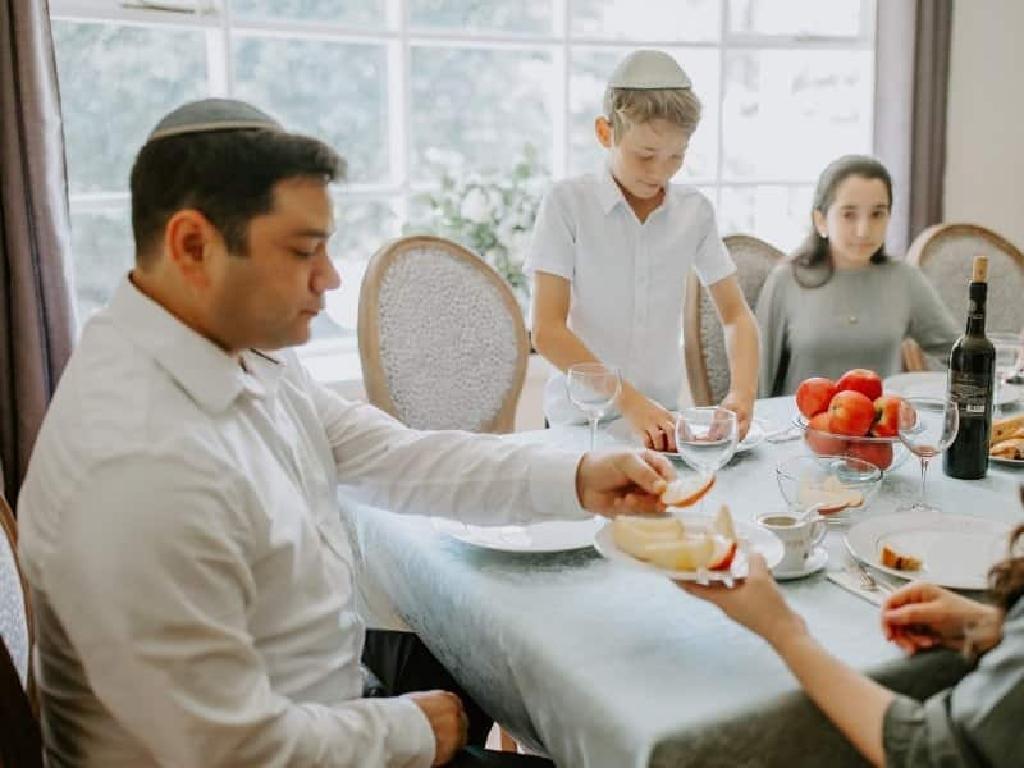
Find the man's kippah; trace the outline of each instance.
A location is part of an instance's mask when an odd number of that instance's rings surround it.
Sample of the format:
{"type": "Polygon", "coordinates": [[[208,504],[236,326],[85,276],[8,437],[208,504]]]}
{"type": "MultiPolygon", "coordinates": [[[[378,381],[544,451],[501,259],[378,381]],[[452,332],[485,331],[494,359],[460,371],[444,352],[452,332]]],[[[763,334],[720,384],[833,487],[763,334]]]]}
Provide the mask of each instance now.
{"type": "Polygon", "coordinates": [[[238,100],[222,98],[208,98],[187,103],[175,109],[160,120],[148,137],[146,141],[185,134],[227,130],[252,129],[283,130],[281,124],[269,115],[253,106],[238,100]]]}
{"type": "Polygon", "coordinates": [[[687,89],[692,88],[691,80],[672,56],[657,50],[638,50],[629,54],[615,69],[609,79],[608,87],[615,88],[652,90],[657,89],[687,89]]]}

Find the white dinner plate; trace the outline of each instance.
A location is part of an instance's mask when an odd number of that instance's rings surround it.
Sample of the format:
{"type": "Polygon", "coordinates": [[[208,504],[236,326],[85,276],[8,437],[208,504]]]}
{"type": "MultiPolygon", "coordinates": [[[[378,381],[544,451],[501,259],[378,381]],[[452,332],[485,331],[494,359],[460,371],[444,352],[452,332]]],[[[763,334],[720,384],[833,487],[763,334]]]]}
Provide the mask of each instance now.
{"type": "MultiPolygon", "coordinates": [[[[730,585],[735,581],[745,578],[748,572],[747,550],[757,551],[765,557],[769,568],[776,566],[784,555],[782,541],[772,533],[749,523],[734,520],[734,525],[741,544],[728,571],[711,571],[704,569],[697,571],[676,571],[663,568],[637,559],[620,549],[614,541],[611,524],[607,523],[599,530],[594,538],[594,546],[602,556],[615,563],[661,575],[676,581],[690,581],[702,583],[723,582],[730,585]]],[[[686,526],[708,527],[712,521],[710,517],[692,512],[685,512],[678,515],[686,526]]]]}
{"type": "Polygon", "coordinates": [[[990,462],[1005,466],[1024,469],[1024,460],[1020,460],[997,456],[989,455],[990,462]]]}
{"type": "Polygon", "coordinates": [[[488,549],[510,552],[531,553],[550,553],[592,547],[596,531],[602,526],[603,518],[593,518],[581,521],[549,521],[520,526],[511,525],[499,526],[488,526],[470,525],[442,518],[432,518],[435,530],[465,543],[488,549]]]}
{"type": "MultiPolygon", "coordinates": [[[[735,451],[738,454],[753,449],[765,441],[767,433],[764,422],[757,418],[751,420],[751,425],[745,438],[737,444],[735,451]]],[[[642,445],[640,438],[632,432],[627,421],[623,419],[617,419],[608,429],[610,434],[618,439],[638,445],[642,445]]],[[[663,451],[662,454],[670,458],[682,460],[681,454],[675,452],[663,451]]]]}
{"type": "Polygon", "coordinates": [[[899,512],[866,519],[852,526],[846,534],[845,543],[851,554],[859,560],[889,574],[905,579],[920,579],[953,589],[980,590],[987,588],[987,574],[991,566],[1006,557],[1010,527],[1006,523],[979,516],[954,515],[937,512],[899,512]],[[883,545],[888,545],[900,553],[921,558],[924,564],[919,571],[900,571],[880,565],[880,553],[883,545]]]}
{"type": "MultiPolygon", "coordinates": [[[[945,372],[936,371],[932,372],[916,372],[896,374],[883,380],[883,390],[887,393],[899,395],[905,398],[919,398],[945,399],[947,391],[947,376],[945,372]]],[[[995,406],[1000,407],[1021,401],[1024,396],[1024,386],[1003,386],[996,388],[995,399],[995,406]]]]}

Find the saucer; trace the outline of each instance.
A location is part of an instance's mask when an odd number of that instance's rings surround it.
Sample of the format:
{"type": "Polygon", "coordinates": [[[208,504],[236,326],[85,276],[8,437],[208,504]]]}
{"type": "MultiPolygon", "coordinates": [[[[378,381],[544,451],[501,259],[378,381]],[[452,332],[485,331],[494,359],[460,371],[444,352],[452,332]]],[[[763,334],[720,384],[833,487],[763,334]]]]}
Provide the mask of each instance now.
{"type": "Polygon", "coordinates": [[[802,578],[813,574],[824,568],[828,561],[828,551],[824,548],[818,545],[812,552],[805,562],[805,566],[801,569],[784,571],[779,569],[773,570],[773,575],[776,581],[782,581],[802,578]]]}

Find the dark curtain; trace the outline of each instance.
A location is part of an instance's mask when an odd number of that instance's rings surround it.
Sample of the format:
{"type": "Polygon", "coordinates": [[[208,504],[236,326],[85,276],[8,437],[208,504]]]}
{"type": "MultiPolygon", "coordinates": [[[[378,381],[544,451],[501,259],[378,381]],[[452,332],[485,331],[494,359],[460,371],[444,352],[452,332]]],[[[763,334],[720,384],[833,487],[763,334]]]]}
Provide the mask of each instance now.
{"type": "Polygon", "coordinates": [[[952,0],[885,0],[877,4],[875,118],[875,154],[886,164],[893,176],[894,188],[893,216],[889,231],[888,248],[893,254],[902,254],[916,235],[929,226],[942,221],[947,120],[947,103],[953,10],[952,0]]]}
{"type": "Polygon", "coordinates": [[[0,221],[0,461],[6,497],[14,504],[42,418],[71,350],[74,334],[74,320],[69,288],[70,235],[64,145],[48,5],[45,0],[0,0],[0,221]]]}

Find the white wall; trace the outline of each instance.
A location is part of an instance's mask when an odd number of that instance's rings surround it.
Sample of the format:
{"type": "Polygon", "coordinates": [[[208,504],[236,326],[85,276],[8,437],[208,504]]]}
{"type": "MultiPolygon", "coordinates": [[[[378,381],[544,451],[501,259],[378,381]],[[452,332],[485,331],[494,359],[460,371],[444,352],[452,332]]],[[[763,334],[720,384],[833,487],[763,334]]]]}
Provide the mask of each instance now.
{"type": "Polygon", "coordinates": [[[1024,249],[1024,44],[1024,3],[1020,0],[954,0],[954,17],[948,109],[947,161],[945,187],[945,222],[962,221],[982,224],[1000,233],[1019,247],[1024,249]]]}

